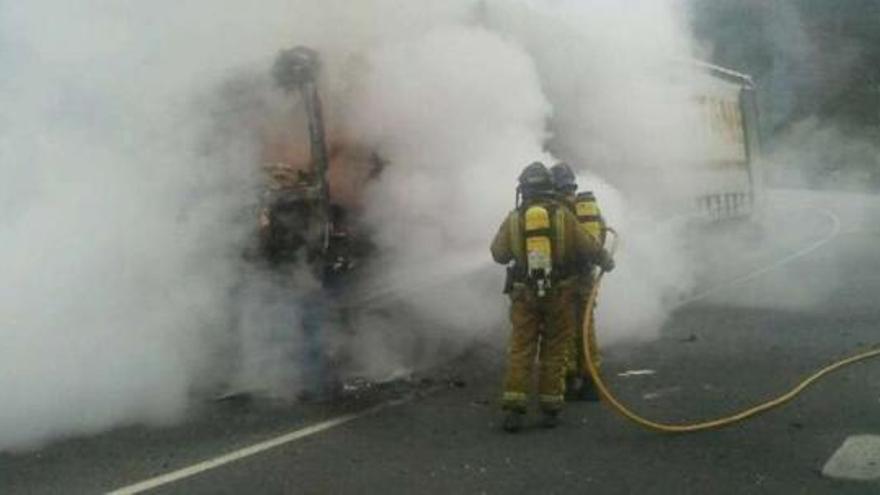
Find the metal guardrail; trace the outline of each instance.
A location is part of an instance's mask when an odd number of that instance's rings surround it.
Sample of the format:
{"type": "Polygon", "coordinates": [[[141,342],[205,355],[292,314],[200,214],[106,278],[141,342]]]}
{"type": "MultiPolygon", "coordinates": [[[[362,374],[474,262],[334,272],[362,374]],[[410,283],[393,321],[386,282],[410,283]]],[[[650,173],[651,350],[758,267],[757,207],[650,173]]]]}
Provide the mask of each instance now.
{"type": "Polygon", "coordinates": [[[753,198],[748,192],[736,192],[734,193],[718,193],[701,196],[697,198],[697,208],[701,215],[708,220],[715,221],[728,219],[748,217],[753,212],[753,198]]]}

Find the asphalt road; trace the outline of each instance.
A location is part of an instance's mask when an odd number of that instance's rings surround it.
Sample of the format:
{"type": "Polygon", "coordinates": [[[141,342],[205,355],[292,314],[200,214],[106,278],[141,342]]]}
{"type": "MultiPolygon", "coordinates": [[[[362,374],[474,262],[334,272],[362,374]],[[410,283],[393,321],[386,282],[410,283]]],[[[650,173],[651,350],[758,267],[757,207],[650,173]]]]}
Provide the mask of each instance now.
{"type": "MultiPolygon", "coordinates": [[[[207,405],[185,425],[162,429],[128,428],[93,437],[61,442],[32,453],[0,456],[0,493],[96,493],[124,487],[357,411],[371,412],[312,434],[160,486],[154,493],[643,493],[880,493],[880,483],[831,479],[820,472],[830,457],[851,435],[880,434],[880,359],[856,365],[826,378],[786,407],[724,430],[688,435],[665,435],[642,430],[600,404],[575,403],[566,408],[563,425],[553,431],[531,426],[516,436],[500,432],[496,400],[504,360],[498,344],[477,347],[444,369],[406,383],[394,384],[333,405],[312,405],[264,402],[207,405]]],[[[615,392],[627,403],[651,418],[674,422],[713,417],[734,411],[787,390],[805,375],[830,362],[880,342],[880,219],[880,198],[784,192],[773,195],[773,216],[765,227],[774,234],[772,242],[756,240],[736,248],[736,257],[703,275],[696,295],[709,294],[679,308],[654,341],[614,346],[605,350],[604,371],[615,392]],[[651,370],[641,374],[625,374],[634,370],[651,370]],[[815,244],[805,255],[793,256],[815,244]]],[[[716,256],[727,239],[719,237],[711,250],[694,253],[695,262],[716,256]]]]}

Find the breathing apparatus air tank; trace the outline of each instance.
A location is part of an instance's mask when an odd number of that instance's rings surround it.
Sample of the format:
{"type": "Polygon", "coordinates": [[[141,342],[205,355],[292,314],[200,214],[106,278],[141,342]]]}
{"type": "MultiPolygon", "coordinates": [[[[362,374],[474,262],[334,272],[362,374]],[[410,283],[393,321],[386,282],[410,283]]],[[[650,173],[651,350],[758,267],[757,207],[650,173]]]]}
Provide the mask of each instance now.
{"type": "Polygon", "coordinates": [[[553,264],[553,254],[551,237],[552,233],[550,213],[544,206],[537,205],[527,208],[524,214],[524,231],[528,280],[534,282],[538,297],[544,297],[551,286],[551,279],[553,264]]]}
{"type": "Polygon", "coordinates": [[[583,230],[594,238],[602,245],[605,243],[606,231],[603,219],[594,194],[590,191],[586,191],[578,194],[575,201],[575,210],[577,219],[579,224],[583,230]]]}

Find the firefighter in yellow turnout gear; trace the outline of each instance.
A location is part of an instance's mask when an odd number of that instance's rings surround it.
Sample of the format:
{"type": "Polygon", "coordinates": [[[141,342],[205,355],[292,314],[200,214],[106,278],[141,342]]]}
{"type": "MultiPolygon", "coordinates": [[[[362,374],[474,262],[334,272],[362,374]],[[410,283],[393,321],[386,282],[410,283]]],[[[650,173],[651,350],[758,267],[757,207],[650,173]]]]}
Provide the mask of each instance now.
{"type": "MultiPolygon", "coordinates": [[[[588,318],[588,326],[595,330],[595,318],[593,312],[586,314],[586,304],[595,280],[595,264],[581,263],[575,281],[573,310],[575,315],[574,324],[574,338],[567,354],[566,383],[566,400],[576,400],[597,401],[599,397],[596,386],[586,367],[583,342],[584,334],[582,330],[585,318],[588,318]]],[[[577,193],[578,186],[576,176],[568,164],[559,162],[550,169],[557,192],[564,203],[575,215],[581,228],[604,247],[607,232],[607,226],[600,210],[594,194],[589,191],[577,193]]],[[[595,341],[590,341],[593,363],[599,364],[598,346],[595,341]]],[[[595,338],[595,331],[587,333],[590,338],[595,338]]]]}
{"type": "Polygon", "coordinates": [[[564,383],[567,359],[572,345],[575,315],[572,309],[575,301],[575,276],[582,271],[578,264],[598,264],[609,270],[614,268],[611,257],[596,240],[579,227],[575,215],[557,199],[551,174],[544,165],[536,162],[525,168],[519,179],[522,202],[503,222],[491,246],[492,255],[496,262],[509,265],[506,291],[511,299],[510,315],[512,326],[502,405],[507,414],[504,421],[504,429],[513,432],[520,429],[527,404],[533,365],[537,354],[539,365],[538,393],[545,426],[554,427],[564,402],[564,383]]]}

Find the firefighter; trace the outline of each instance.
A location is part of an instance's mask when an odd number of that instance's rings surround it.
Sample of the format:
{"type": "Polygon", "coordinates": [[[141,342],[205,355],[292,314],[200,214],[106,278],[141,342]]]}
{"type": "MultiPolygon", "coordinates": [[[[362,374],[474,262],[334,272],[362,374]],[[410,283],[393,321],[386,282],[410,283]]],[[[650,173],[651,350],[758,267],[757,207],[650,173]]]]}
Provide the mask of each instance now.
{"type": "MultiPolygon", "coordinates": [[[[583,331],[584,319],[588,318],[587,325],[594,330],[595,320],[594,312],[586,313],[586,304],[592,289],[595,277],[595,264],[585,263],[579,265],[580,271],[576,275],[576,285],[574,289],[574,308],[575,315],[572,345],[568,354],[566,374],[566,400],[598,401],[599,397],[594,381],[586,367],[583,344],[584,333],[583,331]]],[[[564,204],[575,214],[581,228],[595,239],[600,245],[604,245],[607,232],[607,227],[593,193],[589,191],[577,192],[578,188],[576,176],[569,165],[563,162],[555,165],[550,169],[556,190],[564,204]]],[[[595,340],[595,331],[590,331],[587,335],[591,338],[590,345],[592,359],[598,366],[600,358],[595,340]]]]}
{"type": "Polygon", "coordinates": [[[567,354],[570,350],[575,315],[572,309],[574,293],[574,275],[579,272],[576,264],[581,261],[596,263],[608,270],[613,269],[613,261],[607,251],[581,229],[571,211],[559,202],[549,170],[541,163],[535,162],[524,169],[519,178],[519,193],[523,201],[503,222],[492,243],[491,252],[495,262],[508,265],[508,280],[505,289],[511,300],[510,316],[512,328],[502,402],[505,415],[503,427],[507,432],[517,432],[521,427],[527,404],[532,367],[537,354],[539,364],[539,401],[545,427],[555,427],[564,401],[564,383],[567,354]]]}

